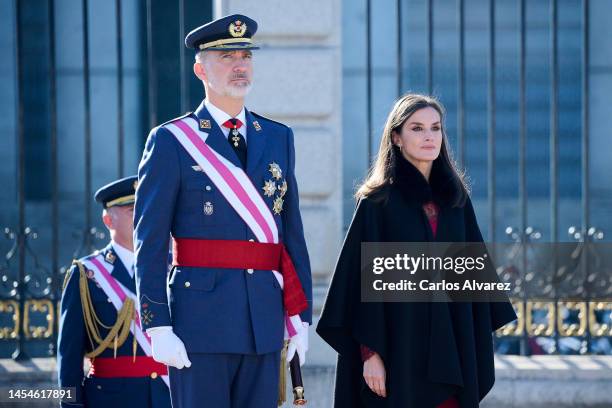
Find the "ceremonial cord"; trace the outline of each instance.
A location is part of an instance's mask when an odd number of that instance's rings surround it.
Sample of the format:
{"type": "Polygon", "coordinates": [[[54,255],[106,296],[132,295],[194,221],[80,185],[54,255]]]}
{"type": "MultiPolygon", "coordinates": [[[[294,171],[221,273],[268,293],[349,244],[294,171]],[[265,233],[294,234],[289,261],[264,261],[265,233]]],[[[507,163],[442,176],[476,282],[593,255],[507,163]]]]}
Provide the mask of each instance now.
{"type": "MultiPolygon", "coordinates": [[[[123,345],[130,332],[130,325],[134,317],[134,304],[132,298],[127,298],[118,313],[116,322],[112,327],[103,324],[95,312],[88,286],[88,276],[82,263],[78,261],[73,261],[79,270],[79,286],[83,313],[86,331],[93,350],[85,355],[87,358],[93,358],[99,355],[107,348],[113,349],[116,357],[117,348],[123,345]],[[98,329],[98,324],[109,331],[106,337],[103,340],[98,329]],[[99,345],[96,348],[94,341],[99,345]]],[[[136,351],[135,346],[133,349],[134,356],[136,351]]]]}

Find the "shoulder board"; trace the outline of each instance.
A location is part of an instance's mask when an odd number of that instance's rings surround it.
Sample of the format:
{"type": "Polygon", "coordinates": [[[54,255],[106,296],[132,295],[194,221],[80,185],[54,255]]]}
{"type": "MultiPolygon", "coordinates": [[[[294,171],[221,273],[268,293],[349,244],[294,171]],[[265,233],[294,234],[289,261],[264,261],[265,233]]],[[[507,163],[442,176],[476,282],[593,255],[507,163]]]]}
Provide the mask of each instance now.
{"type": "Polygon", "coordinates": [[[285,124],[266,117],[256,113],[252,111],[249,111],[253,116],[263,121],[271,122],[279,125],[283,127],[287,128],[290,127],[285,124]]]}
{"type": "Polygon", "coordinates": [[[82,262],[90,260],[101,254],[101,252],[100,251],[96,251],[93,253],[78,259],[79,262],[82,262]]]}
{"type": "Polygon", "coordinates": [[[188,112],[183,115],[172,119],[165,122],[159,125],[158,127],[162,127],[165,126],[165,125],[176,121],[190,116],[194,113],[192,112],[188,112]]]}
{"type": "Polygon", "coordinates": [[[71,266],[66,270],[64,279],[62,287],[62,292],[65,290],[73,274],[76,273],[76,279],[79,279],[80,275],[84,272],[87,277],[87,273],[83,264],[83,260],[91,259],[92,255],[85,257],[78,260],[77,259],[73,259],[71,266]],[[76,271],[72,270],[76,267],[76,271]]]}
{"type": "Polygon", "coordinates": [[[97,250],[90,254],[78,259],[79,262],[87,261],[101,255],[104,255],[104,249],[99,249],[101,250],[97,250]]]}

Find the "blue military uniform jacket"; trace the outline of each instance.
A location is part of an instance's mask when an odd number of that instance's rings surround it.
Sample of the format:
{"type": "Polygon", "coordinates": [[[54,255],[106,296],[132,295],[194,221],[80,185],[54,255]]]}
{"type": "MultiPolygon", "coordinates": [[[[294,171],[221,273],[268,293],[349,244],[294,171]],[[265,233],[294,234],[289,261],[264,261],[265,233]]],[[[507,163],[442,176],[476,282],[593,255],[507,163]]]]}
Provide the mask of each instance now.
{"type": "MultiPolygon", "coordinates": [[[[85,325],[79,285],[80,273],[77,266],[73,265],[67,274],[61,301],[61,314],[59,324],[59,330],[57,360],[58,364],[58,379],[60,387],[76,387],[76,402],[62,402],[62,407],[76,407],[80,406],[91,407],[139,407],[170,408],[170,400],[168,387],[158,375],[155,379],[149,377],[129,378],[98,378],[94,376],[86,377],[83,368],[85,354],[92,351],[97,344],[90,342],[85,325]]],[[[117,311],[104,292],[92,278],[87,281],[92,303],[99,318],[104,325],[112,327],[117,319],[117,311]]],[[[110,244],[100,252],[108,263],[112,263],[112,276],[130,291],[135,292],[135,283],[110,244]]],[[[124,343],[117,348],[117,356],[133,356],[133,337],[130,333],[124,343]]],[[[114,357],[114,349],[106,349],[98,357],[114,357]]],[[[98,326],[102,339],[107,335],[108,329],[98,326]]],[[[145,356],[144,352],[138,345],[136,355],[145,356]]],[[[99,254],[97,252],[80,260],[82,261],[99,254]]]]}
{"type": "MultiPolygon", "coordinates": [[[[162,124],[150,132],[139,168],[139,182],[136,194],[135,221],[136,277],[144,327],[171,326],[185,344],[188,352],[262,354],[280,350],[283,342],[284,316],[281,288],[270,271],[257,271],[248,274],[247,270],[181,267],[174,267],[167,277],[166,259],[170,237],[224,240],[255,240],[255,236],[213,183],[171,133],[162,124]]],[[[247,161],[246,172],[273,214],[279,231],[279,241],[284,243],[292,259],[309,303],[308,310],[301,314],[302,320],[310,323],[312,316],[311,273],[299,208],[298,189],[294,173],[295,157],[293,134],[289,127],[247,111],[247,161]],[[283,209],[278,215],[272,211],[277,194],[270,196],[263,195],[263,184],[273,178],[269,168],[272,163],[278,164],[282,172],[282,181],[287,181],[287,191],[284,197],[283,209]]],[[[207,145],[240,168],[240,161],[222,131],[202,103],[192,116],[198,121],[200,131],[208,133],[207,145]]]]}

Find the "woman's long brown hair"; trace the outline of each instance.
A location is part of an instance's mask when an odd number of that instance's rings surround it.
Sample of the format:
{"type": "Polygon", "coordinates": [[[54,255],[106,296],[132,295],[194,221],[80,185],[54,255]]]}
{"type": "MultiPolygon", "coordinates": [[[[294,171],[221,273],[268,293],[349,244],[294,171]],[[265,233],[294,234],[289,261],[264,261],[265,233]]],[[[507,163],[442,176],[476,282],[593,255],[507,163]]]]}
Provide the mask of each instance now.
{"type": "Polygon", "coordinates": [[[391,184],[398,156],[403,159],[400,153],[395,152],[393,141],[394,132],[400,133],[404,124],[416,111],[428,107],[434,108],[439,113],[441,121],[442,142],[439,156],[434,160],[434,164],[441,165],[444,172],[451,175],[454,192],[451,202],[452,206],[463,206],[467,197],[468,189],[463,176],[452,157],[448,147],[448,142],[444,124],[445,110],[441,103],[433,97],[425,95],[411,93],[403,96],[395,103],[385,122],[378,153],[375,161],[369,171],[366,179],[356,192],[355,196],[358,200],[364,197],[370,196],[391,184]]]}

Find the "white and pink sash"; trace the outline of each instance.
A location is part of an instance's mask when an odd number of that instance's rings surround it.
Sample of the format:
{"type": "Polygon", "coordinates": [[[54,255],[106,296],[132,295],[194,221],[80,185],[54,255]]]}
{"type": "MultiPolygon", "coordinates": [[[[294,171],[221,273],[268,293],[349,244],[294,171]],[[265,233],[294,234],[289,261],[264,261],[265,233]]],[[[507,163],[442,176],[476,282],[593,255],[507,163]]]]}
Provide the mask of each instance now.
{"type": "MultiPolygon", "coordinates": [[[[200,131],[197,121],[193,118],[188,116],[167,124],[163,126],[174,135],[183,147],[215,185],[232,207],[249,227],[259,242],[266,243],[278,243],[278,229],[272,213],[257,189],[242,168],[236,166],[205,143],[209,134],[200,131]]],[[[299,315],[285,317],[285,338],[293,337],[303,326],[299,315]]],[[[277,271],[272,272],[283,289],[283,276],[277,271]]]]}
{"type": "MultiPolygon", "coordinates": [[[[93,271],[93,277],[109,299],[118,312],[122,308],[124,303],[127,298],[131,298],[134,302],[135,308],[135,325],[130,325],[130,330],[141,348],[147,356],[152,357],[151,340],[142,329],[140,321],[139,313],[136,306],[138,302],[136,295],[115,279],[111,274],[113,269],[113,265],[106,262],[103,255],[100,254],[91,258],[84,260],[83,263],[86,269],[93,271]]],[[[169,388],[169,380],[167,375],[160,376],[169,388]]]]}

